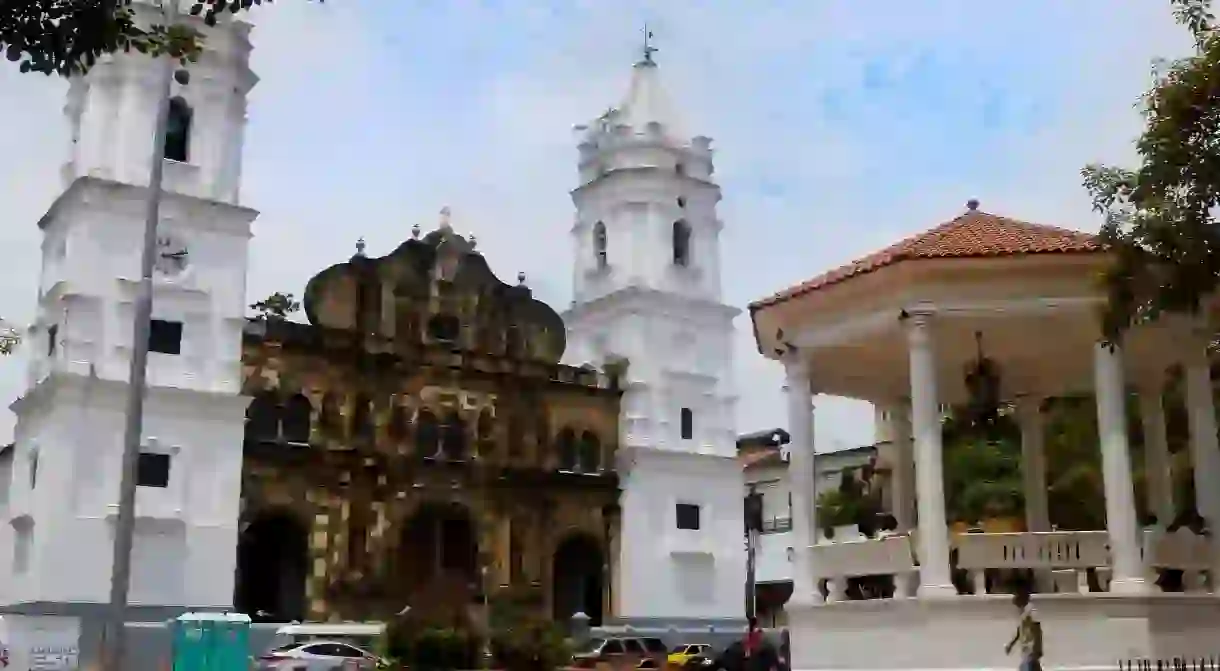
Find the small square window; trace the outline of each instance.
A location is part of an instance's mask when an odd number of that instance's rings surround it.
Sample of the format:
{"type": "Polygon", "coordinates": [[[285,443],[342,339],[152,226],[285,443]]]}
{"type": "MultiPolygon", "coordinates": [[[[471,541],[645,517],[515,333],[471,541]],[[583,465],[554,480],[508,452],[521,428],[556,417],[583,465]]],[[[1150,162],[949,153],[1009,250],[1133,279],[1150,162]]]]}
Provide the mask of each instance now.
{"type": "Polygon", "coordinates": [[[181,343],[183,332],[183,323],[176,321],[159,320],[153,319],[150,324],[149,339],[149,351],[166,354],[177,355],[181,353],[181,343]]]}
{"type": "Polygon", "coordinates": [[[693,411],[688,408],[682,408],[680,412],[680,424],[681,438],[684,440],[689,440],[693,438],[694,429],[693,426],[693,411]]]}
{"type": "Polygon", "coordinates": [[[678,529],[687,530],[700,530],[700,506],[696,504],[684,503],[678,503],[676,506],[676,525],[678,529]]]}
{"type": "Polygon", "coordinates": [[[171,460],[171,455],[163,453],[143,452],[138,455],[137,468],[137,485],[145,487],[167,488],[169,483],[171,460]]]}

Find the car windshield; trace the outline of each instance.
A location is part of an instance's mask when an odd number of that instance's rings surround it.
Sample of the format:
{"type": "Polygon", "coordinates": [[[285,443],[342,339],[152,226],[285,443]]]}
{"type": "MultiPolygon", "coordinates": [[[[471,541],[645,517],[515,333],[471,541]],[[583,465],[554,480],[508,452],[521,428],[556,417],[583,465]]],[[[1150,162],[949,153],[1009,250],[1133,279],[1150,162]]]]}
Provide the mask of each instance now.
{"type": "Polygon", "coordinates": [[[682,645],[678,645],[673,648],[670,652],[675,654],[686,653],[688,646],[684,644],[682,645]]]}
{"type": "Polygon", "coordinates": [[[599,638],[595,638],[590,640],[584,645],[577,648],[577,654],[588,653],[598,652],[605,642],[605,639],[599,638]]]}
{"type": "Polygon", "coordinates": [[[293,642],[273,647],[269,652],[278,653],[285,652],[300,647],[302,644],[298,642],[293,642]]]}

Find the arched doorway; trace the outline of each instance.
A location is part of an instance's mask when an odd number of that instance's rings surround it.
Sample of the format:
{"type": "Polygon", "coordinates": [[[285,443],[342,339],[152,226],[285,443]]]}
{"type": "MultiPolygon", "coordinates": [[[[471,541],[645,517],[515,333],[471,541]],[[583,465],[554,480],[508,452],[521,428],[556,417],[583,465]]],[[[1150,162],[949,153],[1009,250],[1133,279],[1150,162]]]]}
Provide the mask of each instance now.
{"type": "Polygon", "coordinates": [[[413,611],[425,619],[448,625],[464,616],[479,588],[478,549],[476,528],[469,511],[458,503],[425,503],[403,524],[398,555],[398,576],[406,601],[413,611]]]}
{"type": "Polygon", "coordinates": [[[556,549],[553,560],[552,579],[552,598],[554,618],[561,623],[567,623],[576,612],[583,612],[589,616],[591,625],[598,626],[602,624],[604,589],[603,556],[600,544],[588,534],[578,533],[566,537],[556,549]]]}
{"type": "Polygon", "coordinates": [[[238,540],[235,608],[257,621],[275,621],[304,620],[306,613],[305,584],[308,574],[308,533],[304,525],[289,513],[282,511],[269,511],[257,515],[241,533],[238,540]]]}

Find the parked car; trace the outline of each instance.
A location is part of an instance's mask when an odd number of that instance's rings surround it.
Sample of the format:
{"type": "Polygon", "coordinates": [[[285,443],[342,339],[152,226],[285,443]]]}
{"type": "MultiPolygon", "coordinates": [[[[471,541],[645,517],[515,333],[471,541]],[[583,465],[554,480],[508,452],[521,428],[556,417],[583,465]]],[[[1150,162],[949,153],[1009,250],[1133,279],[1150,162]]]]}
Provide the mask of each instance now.
{"type": "Polygon", "coordinates": [[[661,668],[666,659],[667,648],[661,639],[649,637],[616,637],[593,638],[574,654],[572,660],[572,668],[591,669],[608,667],[614,671],[627,671],[638,668],[661,668]]]}
{"type": "MultiPolygon", "coordinates": [[[[736,640],[718,654],[709,649],[706,653],[690,656],[684,665],[680,667],[680,671],[745,671],[744,647],[742,642],[736,640]]],[[[758,653],[762,664],[754,668],[760,671],[767,671],[786,667],[786,662],[782,661],[776,647],[768,641],[764,641],[758,653]]]]}
{"type": "Polygon", "coordinates": [[[261,656],[257,661],[256,671],[375,671],[380,660],[376,655],[343,641],[312,640],[305,642],[292,643],[278,647],[261,656]]]}
{"type": "Polygon", "coordinates": [[[668,663],[676,668],[683,668],[689,659],[696,656],[712,654],[712,648],[709,644],[699,643],[694,644],[679,644],[669,651],[667,658],[668,663]]]}

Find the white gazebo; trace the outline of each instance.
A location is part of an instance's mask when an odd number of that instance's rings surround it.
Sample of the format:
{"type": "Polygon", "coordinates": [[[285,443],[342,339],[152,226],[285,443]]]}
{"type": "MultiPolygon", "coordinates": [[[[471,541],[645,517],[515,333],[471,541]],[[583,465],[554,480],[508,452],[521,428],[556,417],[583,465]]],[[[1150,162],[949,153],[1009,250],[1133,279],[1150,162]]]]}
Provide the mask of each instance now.
{"type": "Polygon", "coordinates": [[[1003,653],[1017,619],[1008,594],[988,594],[983,575],[986,569],[1030,569],[1038,578],[1034,603],[1045,630],[1045,668],[1111,669],[1121,660],[1213,657],[1220,653],[1220,598],[1215,594],[1220,554],[1207,535],[1163,529],[1177,515],[1171,483],[1162,398],[1166,369],[1184,367],[1192,462],[1199,512],[1215,529],[1220,519],[1220,451],[1206,347],[1213,332],[1204,319],[1171,318],[1131,331],[1116,349],[1100,343],[1099,311],[1105,299],[1097,278],[1109,259],[1092,235],[1022,222],[986,213],[972,200],[964,214],[938,227],[750,305],[759,352],[784,364],[787,378],[793,513],[793,595],[788,604],[793,669],[1013,669],[1018,660],[1003,653]],[[1021,429],[1028,533],[951,534],[946,522],[940,409],[967,400],[965,373],[977,360],[977,342],[999,367],[1003,400],[1015,403],[1021,429]],[[897,419],[898,461],[893,470],[895,513],[902,534],[878,540],[818,543],[814,484],[814,397],[817,393],[863,399],[887,409],[897,419]],[[1077,532],[1052,531],[1048,516],[1041,407],[1046,398],[1091,393],[1096,397],[1107,529],[1077,532]],[[1142,528],[1137,520],[1125,404],[1137,394],[1143,424],[1150,508],[1158,519],[1158,528],[1142,528]],[[866,575],[894,575],[896,588],[892,599],[846,601],[846,579],[866,575]],[[1184,570],[1185,591],[1166,593],[1155,584],[1158,569],[1184,570]],[[956,548],[957,567],[971,573],[974,587],[961,594],[951,581],[950,556],[956,548]],[[1103,591],[1089,591],[1088,571],[1098,577],[1103,591]]]}

